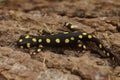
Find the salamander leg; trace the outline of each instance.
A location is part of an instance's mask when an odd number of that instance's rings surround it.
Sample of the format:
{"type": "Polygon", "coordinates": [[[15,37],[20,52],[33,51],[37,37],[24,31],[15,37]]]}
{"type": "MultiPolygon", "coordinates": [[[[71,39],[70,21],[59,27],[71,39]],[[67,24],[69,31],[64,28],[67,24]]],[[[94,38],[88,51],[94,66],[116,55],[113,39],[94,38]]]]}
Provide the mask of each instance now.
{"type": "Polygon", "coordinates": [[[64,26],[68,28],[69,30],[74,31],[80,30],[79,26],[75,25],[70,24],[72,23],[65,22],[64,26]]]}
{"type": "Polygon", "coordinates": [[[86,47],[85,43],[84,43],[80,40],[77,41],[78,45],[77,45],[79,48],[86,49],[86,47]]]}
{"type": "Polygon", "coordinates": [[[40,46],[34,50],[34,51],[29,54],[34,55],[35,55],[40,52],[42,51],[43,47],[42,45],[38,45],[40,46]]]}

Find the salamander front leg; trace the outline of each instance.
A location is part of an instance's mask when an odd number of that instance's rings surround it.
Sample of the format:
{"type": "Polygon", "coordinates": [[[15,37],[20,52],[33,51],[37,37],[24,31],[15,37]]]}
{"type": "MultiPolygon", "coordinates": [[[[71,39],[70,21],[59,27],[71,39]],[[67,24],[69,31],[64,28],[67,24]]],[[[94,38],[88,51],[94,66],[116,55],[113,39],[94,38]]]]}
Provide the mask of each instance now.
{"type": "Polygon", "coordinates": [[[77,45],[79,48],[86,49],[86,47],[85,43],[84,43],[80,40],[77,41],[78,45],[77,45]]]}
{"type": "Polygon", "coordinates": [[[42,45],[38,45],[40,46],[36,48],[35,51],[34,51],[29,54],[34,55],[35,55],[40,52],[42,51],[43,47],[42,45]]]}

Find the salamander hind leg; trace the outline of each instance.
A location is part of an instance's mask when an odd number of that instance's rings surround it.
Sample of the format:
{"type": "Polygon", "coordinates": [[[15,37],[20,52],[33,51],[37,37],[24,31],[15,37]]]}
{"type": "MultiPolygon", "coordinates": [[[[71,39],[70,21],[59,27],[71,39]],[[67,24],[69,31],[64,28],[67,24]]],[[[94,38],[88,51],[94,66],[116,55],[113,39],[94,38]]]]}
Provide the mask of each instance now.
{"type": "Polygon", "coordinates": [[[72,23],[65,22],[64,26],[68,28],[69,30],[74,31],[80,30],[79,26],[75,25],[70,24],[72,23]]]}
{"type": "Polygon", "coordinates": [[[118,59],[112,51],[111,51],[102,44],[99,39],[98,39],[94,37],[93,36],[92,41],[95,42],[98,47],[103,53],[105,55],[107,55],[105,56],[111,59],[111,62],[112,60],[114,64],[117,64],[115,63],[120,64],[119,60],[118,59]]]}

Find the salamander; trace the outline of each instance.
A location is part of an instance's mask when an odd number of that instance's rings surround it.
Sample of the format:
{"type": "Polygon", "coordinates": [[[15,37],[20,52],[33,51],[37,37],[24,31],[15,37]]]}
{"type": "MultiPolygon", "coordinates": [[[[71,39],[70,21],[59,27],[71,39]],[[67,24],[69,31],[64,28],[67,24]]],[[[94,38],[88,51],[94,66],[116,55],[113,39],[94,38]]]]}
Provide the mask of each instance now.
{"type": "MultiPolygon", "coordinates": [[[[66,32],[54,34],[48,35],[42,35],[38,36],[34,35],[21,35],[18,41],[17,40],[17,45],[21,48],[29,48],[33,47],[46,46],[50,47],[52,46],[57,47],[72,46],[76,46],[81,48],[86,49],[86,45],[84,45],[85,40],[86,41],[90,41],[94,42],[97,46],[103,53],[104,54],[108,57],[113,61],[118,63],[118,60],[114,54],[107,48],[103,45],[99,39],[92,35],[84,32],[73,31],[75,32],[66,32]]],[[[75,29],[75,25],[74,27],[71,23],[67,23],[66,21],[65,25],[68,29],[72,30],[75,29]]]]}

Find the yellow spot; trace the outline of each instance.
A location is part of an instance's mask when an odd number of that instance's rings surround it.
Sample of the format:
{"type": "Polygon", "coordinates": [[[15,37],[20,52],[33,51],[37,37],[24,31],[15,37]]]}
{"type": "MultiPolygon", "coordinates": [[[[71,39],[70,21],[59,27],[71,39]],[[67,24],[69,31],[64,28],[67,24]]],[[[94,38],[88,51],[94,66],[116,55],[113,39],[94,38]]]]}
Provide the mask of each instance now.
{"type": "Polygon", "coordinates": [[[73,29],[74,27],[75,26],[71,25],[70,28],[73,29]]]}
{"type": "Polygon", "coordinates": [[[115,58],[113,56],[112,58],[113,62],[115,58]]]}
{"type": "Polygon", "coordinates": [[[20,46],[20,48],[25,48],[22,46],[20,46]]]}
{"type": "Polygon", "coordinates": [[[67,22],[66,21],[65,26],[68,26],[70,24],[67,22]]]}
{"type": "Polygon", "coordinates": [[[78,40],[77,43],[80,43],[81,41],[82,40],[78,40]]]}
{"type": "Polygon", "coordinates": [[[82,44],[78,44],[78,47],[82,47],[82,44]]]}
{"type": "Polygon", "coordinates": [[[81,35],[79,35],[79,38],[82,39],[84,37],[81,35]]]}
{"type": "Polygon", "coordinates": [[[40,52],[41,50],[42,49],[37,49],[37,52],[40,52]]]}
{"type": "Polygon", "coordinates": [[[102,44],[99,44],[99,48],[102,48],[102,44]]]}
{"type": "Polygon", "coordinates": [[[65,39],[65,43],[69,43],[69,39],[65,39]]]}
{"type": "Polygon", "coordinates": [[[30,43],[27,43],[27,48],[30,48],[30,43]]]}
{"type": "Polygon", "coordinates": [[[60,39],[57,38],[55,41],[57,42],[55,43],[60,43],[60,39]]]}
{"type": "Polygon", "coordinates": [[[104,49],[103,51],[104,55],[106,52],[104,49]]]}
{"type": "Polygon", "coordinates": [[[96,37],[94,34],[93,37],[96,37]]]}
{"type": "Polygon", "coordinates": [[[88,35],[88,38],[91,39],[92,37],[92,35],[88,35]]]}
{"type": "Polygon", "coordinates": [[[24,37],[26,38],[27,39],[31,36],[28,35],[24,37]]]}
{"type": "Polygon", "coordinates": [[[50,43],[51,41],[48,37],[46,40],[47,43],[50,43]]]}
{"type": "Polygon", "coordinates": [[[70,32],[63,32],[64,34],[68,34],[70,32]]]}
{"type": "Polygon", "coordinates": [[[52,33],[51,35],[56,35],[52,33]]]}
{"type": "Polygon", "coordinates": [[[39,48],[43,48],[43,46],[41,45],[39,45],[39,48]]]}
{"type": "Polygon", "coordinates": [[[69,39],[73,40],[76,38],[72,37],[69,39]]]}
{"type": "Polygon", "coordinates": [[[24,39],[20,39],[19,42],[22,42],[23,40],[24,39]]]}
{"type": "Polygon", "coordinates": [[[83,35],[87,35],[87,33],[82,33],[83,35]]]}
{"type": "Polygon", "coordinates": [[[42,39],[39,39],[38,42],[41,43],[42,41],[42,39]]]}
{"type": "Polygon", "coordinates": [[[32,41],[35,42],[37,41],[36,38],[32,38],[32,41]]]}
{"type": "Polygon", "coordinates": [[[83,49],[86,49],[86,47],[87,46],[83,45],[83,49]]]}
{"type": "Polygon", "coordinates": [[[30,54],[35,55],[37,51],[30,54]]]}
{"type": "Polygon", "coordinates": [[[108,54],[107,52],[107,56],[110,56],[109,52],[108,54]]]}

